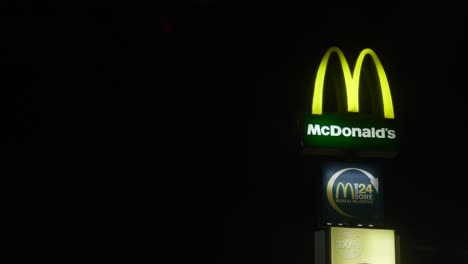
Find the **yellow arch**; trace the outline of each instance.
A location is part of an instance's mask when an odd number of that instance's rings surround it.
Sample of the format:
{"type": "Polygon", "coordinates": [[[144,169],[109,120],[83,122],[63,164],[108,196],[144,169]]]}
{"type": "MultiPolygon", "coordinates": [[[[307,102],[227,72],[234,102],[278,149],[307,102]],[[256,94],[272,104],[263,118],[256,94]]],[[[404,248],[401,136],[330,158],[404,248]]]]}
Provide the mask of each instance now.
{"type": "Polygon", "coordinates": [[[344,184],[341,182],[337,184],[335,198],[337,199],[339,198],[339,194],[340,186],[342,187],[343,197],[344,198],[346,199],[347,197],[347,189],[349,185],[351,195],[351,199],[354,199],[354,190],[351,184],[351,183],[347,182],[349,183],[344,184]]]}
{"type": "Polygon", "coordinates": [[[392,99],[387,78],[383,67],[378,57],[374,51],[368,48],[362,50],[358,57],[354,71],[352,76],[349,66],[343,53],[338,47],[330,47],[327,51],[322,59],[317,72],[314,89],[312,104],[312,114],[321,115],[323,106],[322,104],[323,100],[323,87],[325,76],[325,74],[329,58],[332,53],[336,53],[338,56],[342,67],[345,83],[347,96],[348,112],[359,112],[359,83],[361,70],[364,59],[369,54],[373,60],[376,67],[380,83],[384,113],[384,117],[388,119],[394,119],[394,115],[392,99]]]}

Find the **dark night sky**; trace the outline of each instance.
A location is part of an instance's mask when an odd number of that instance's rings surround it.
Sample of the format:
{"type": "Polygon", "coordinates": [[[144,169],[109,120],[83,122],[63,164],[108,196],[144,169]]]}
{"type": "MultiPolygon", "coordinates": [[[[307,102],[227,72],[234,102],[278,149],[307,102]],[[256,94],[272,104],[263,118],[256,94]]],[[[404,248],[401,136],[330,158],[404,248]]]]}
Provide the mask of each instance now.
{"type": "Polygon", "coordinates": [[[319,167],[320,157],[301,155],[296,120],[298,114],[308,111],[317,64],[328,47],[336,44],[350,58],[368,46],[378,53],[388,75],[397,118],[401,125],[401,151],[395,159],[381,161],[385,169],[385,222],[401,235],[402,263],[465,263],[468,259],[467,228],[464,222],[465,193],[464,151],[466,147],[464,93],[466,30],[463,8],[448,2],[409,6],[405,4],[329,4],[247,1],[243,3],[208,1],[194,1],[152,7],[120,4],[103,4],[71,6],[51,2],[47,5],[8,5],[2,12],[3,48],[2,75],[10,104],[8,137],[15,174],[11,183],[26,199],[18,201],[41,219],[30,229],[36,232],[44,222],[52,231],[58,227],[71,237],[84,235],[89,241],[82,249],[102,252],[111,263],[147,263],[169,258],[171,263],[198,261],[217,263],[313,263],[313,232],[316,227],[319,167]]]}

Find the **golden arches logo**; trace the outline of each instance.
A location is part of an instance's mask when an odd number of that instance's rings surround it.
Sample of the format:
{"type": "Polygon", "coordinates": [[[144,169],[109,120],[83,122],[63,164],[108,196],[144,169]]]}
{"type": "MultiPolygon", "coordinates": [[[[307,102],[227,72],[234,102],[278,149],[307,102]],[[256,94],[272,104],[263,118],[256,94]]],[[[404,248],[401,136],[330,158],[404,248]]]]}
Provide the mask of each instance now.
{"type": "Polygon", "coordinates": [[[394,119],[393,103],[387,78],[383,67],[378,57],[374,51],[368,48],[362,50],[358,57],[354,70],[352,75],[345,56],[342,51],[337,47],[330,47],[323,57],[320,64],[315,81],[312,105],[312,114],[317,115],[322,115],[323,88],[328,61],[332,53],[336,53],[338,55],[343,71],[347,97],[347,106],[348,112],[359,112],[359,84],[361,69],[363,64],[364,58],[368,55],[372,58],[376,67],[380,83],[383,106],[384,118],[389,119],[394,119]]]}
{"type": "Polygon", "coordinates": [[[351,195],[351,199],[354,199],[354,191],[352,186],[350,182],[346,183],[346,185],[341,182],[337,184],[335,198],[337,199],[339,198],[340,188],[340,186],[343,194],[343,198],[346,199],[348,198],[347,193],[347,191],[348,187],[349,187],[351,195]]]}
{"type": "Polygon", "coordinates": [[[353,185],[348,181],[345,185],[343,182],[339,182],[336,187],[335,198],[333,198],[333,187],[336,180],[346,172],[355,170],[360,172],[366,176],[370,181],[370,183],[374,188],[377,193],[379,193],[379,180],[367,171],[359,168],[344,168],[339,170],[332,175],[328,181],[326,188],[326,193],[330,206],[342,215],[349,217],[355,217],[345,212],[339,207],[335,201],[335,199],[339,198],[339,194],[340,186],[343,191],[343,198],[347,200],[347,189],[349,185],[352,201],[355,197],[355,193],[352,187],[353,185]]]}

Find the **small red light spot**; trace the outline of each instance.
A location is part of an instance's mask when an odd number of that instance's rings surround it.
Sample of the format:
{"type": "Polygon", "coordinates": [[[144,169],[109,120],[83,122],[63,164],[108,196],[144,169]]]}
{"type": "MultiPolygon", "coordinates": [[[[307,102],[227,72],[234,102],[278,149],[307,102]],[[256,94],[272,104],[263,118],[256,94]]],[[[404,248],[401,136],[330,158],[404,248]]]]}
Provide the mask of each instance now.
{"type": "Polygon", "coordinates": [[[160,28],[162,32],[167,33],[172,32],[173,29],[168,17],[166,16],[160,16],[160,28]]]}

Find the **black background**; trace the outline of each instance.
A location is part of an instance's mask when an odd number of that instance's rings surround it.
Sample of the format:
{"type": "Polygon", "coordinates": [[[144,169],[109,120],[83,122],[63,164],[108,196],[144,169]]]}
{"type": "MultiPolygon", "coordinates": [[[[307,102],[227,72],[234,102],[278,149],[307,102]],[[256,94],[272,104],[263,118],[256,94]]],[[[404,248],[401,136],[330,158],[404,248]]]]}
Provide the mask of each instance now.
{"type": "MultiPolygon", "coordinates": [[[[402,263],[464,263],[468,260],[465,217],[465,180],[464,151],[466,147],[465,124],[466,20],[463,7],[448,2],[431,4],[379,3],[331,3],[205,1],[175,2],[155,6],[123,3],[65,4],[50,1],[43,4],[9,2],[2,7],[2,77],[5,94],[7,143],[5,163],[7,204],[15,213],[9,215],[13,223],[19,223],[39,245],[44,237],[57,236],[60,245],[79,251],[67,257],[72,259],[89,251],[101,253],[108,263],[190,262],[235,263],[313,263],[313,234],[319,213],[317,188],[321,157],[302,156],[296,122],[298,115],[308,111],[317,64],[326,50],[333,45],[339,46],[349,59],[365,48],[370,47],[379,54],[388,76],[397,118],[401,125],[401,150],[396,159],[381,161],[385,169],[385,223],[400,233],[402,263]],[[64,241],[85,241],[72,246],[64,241]]],[[[52,256],[59,250],[49,249],[40,253],[52,256]]]]}

